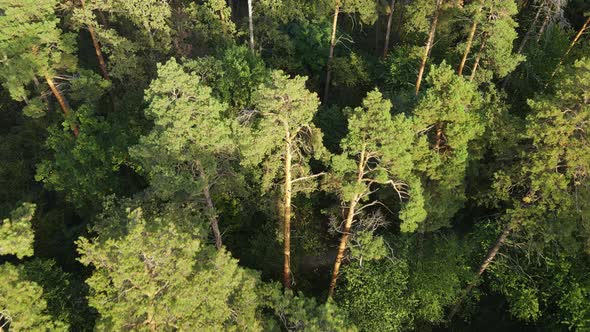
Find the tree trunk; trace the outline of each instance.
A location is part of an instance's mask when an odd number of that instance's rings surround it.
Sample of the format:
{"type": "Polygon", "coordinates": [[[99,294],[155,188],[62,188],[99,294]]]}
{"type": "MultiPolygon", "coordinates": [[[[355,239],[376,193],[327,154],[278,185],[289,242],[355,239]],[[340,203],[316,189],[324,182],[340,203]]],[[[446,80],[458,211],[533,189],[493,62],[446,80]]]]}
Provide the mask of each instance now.
{"type": "MultiPolygon", "coordinates": [[[[107,68],[106,63],[103,56],[100,45],[96,37],[94,27],[90,24],[86,23],[87,28],[90,34],[91,38],[99,63],[100,68],[104,79],[110,80],[107,68]]],[[[81,0],[82,11],[84,12],[84,16],[86,19],[85,10],[85,0],[81,0]]]]}
{"type": "Polygon", "coordinates": [[[537,44],[539,42],[542,37],[543,33],[545,30],[549,22],[550,18],[550,12],[549,8],[547,8],[547,12],[544,20],[542,25],[539,30],[536,40],[537,44]]]}
{"type": "MultiPolygon", "coordinates": [[[[70,111],[69,105],[57,87],[54,83],[52,78],[48,75],[45,75],[44,77],[51,90],[53,94],[56,98],[62,110],[66,117],[69,115],[70,111]]],[[[77,125],[73,123],[72,122],[71,126],[74,133],[74,136],[77,137],[79,133],[79,130],[77,125]]]]}
{"type": "MultiPolygon", "coordinates": [[[[348,211],[341,240],[338,249],[338,251],[334,265],[328,295],[329,298],[333,296],[337,281],[340,267],[344,257],[344,255],[350,235],[350,230],[354,219],[356,206],[360,200],[361,194],[355,194],[352,198],[349,203],[348,211]]],[[[364,175],[365,155],[365,146],[363,146],[358,167],[357,180],[357,184],[361,183],[364,175]]]]}
{"type": "Polygon", "coordinates": [[[582,27],[578,32],[569,47],[565,54],[562,56],[558,64],[552,73],[551,78],[553,78],[556,74],[559,68],[563,63],[568,54],[570,53],[573,48],[577,43],[585,31],[590,25],[590,15],[582,27]]]}
{"type": "Polygon", "coordinates": [[[249,31],[249,35],[250,39],[249,42],[251,50],[254,51],[255,46],[254,41],[254,30],[253,26],[252,7],[252,0],[248,0],[247,2],[248,10],[248,15],[249,31]]]}
{"type": "MultiPolygon", "coordinates": [[[[521,43],[517,51],[517,54],[522,54],[523,51],[527,43],[531,36],[540,16],[541,12],[543,8],[544,7],[540,6],[536,13],[536,14],[533,21],[521,43]]],[[[502,89],[506,89],[507,86],[510,79],[513,73],[509,73],[511,74],[507,75],[502,84],[502,89]]]]}
{"type": "Polygon", "coordinates": [[[421,62],[415,88],[415,94],[418,95],[420,88],[427,61],[434,41],[434,38],[438,22],[439,12],[440,7],[442,0],[436,0],[436,6],[429,33],[423,56],[421,62]]]}
{"type": "Polygon", "coordinates": [[[292,186],[291,173],[292,155],[290,131],[286,125],[285,159],[284,170],[285,174],[283,208],[284,206],[284,223],[283,227],[284,239],[284,254],[283,277],[283,285],[286,289],[291,288],[290,252],[290,232],[291,210],[292,186]]]}
{"type": "Polygon", "coordinates": [[[207,204],[210,223],[213,233],[215,240],[215,245],[218,250],[222,248],[222,239],[218,223],[218,218],[215,207],[210,194],[210,190],[208,181],[202,165],[199,160],[195,161],[198,170],[203,181],[203,193],[207,204]]]}
{"type": "Polygon", "coordinates": [[[475,61],[470,77],[470,81],[473,81],[475,77],[476,72],[479,66],[480,61],[487,41],[487,35],[482,38],[482,41],[476,57],[475,61]]]}
{"type": "Polygon", "coordinates": [[[476,16],[473,21],[468,37],[466,44],[466,48],[464,53],[460,64],[458,70],[458,75],[461,76],[467,59],[470,52],[473,40],[474,37],[477,29],[478,23],[477,21],[478,17],[477,17],[481,12],[483,8],[483,4],[482,2],[478,8],[478,10],[476,16]]]}
{"type": "Polygon", "coordinates": [[[340,7],[340,0],[336,0],[335,8],[332,27],[329,55],[327,63],[327,69],[325,86],[324,91],[324,95],[323,102],[326,104],[329,96],[330,81],[331,79],[331,69],[336,41],[336,35],[338,18],[340,7]]]}
{"type": "Polygon", "coordinates": [[[538,10],[532,23],[530,27],[522,41],[518,49],[517,53],[520,54],[522,53],[528,41],[532,35],[534,29],[537,23],[543,7],[541,5],[538,10]]]}
{"type": "Polygon", "coordinates": [[[391,28],[392,26],[393,16],[395,5],[395,0],[391,0],[389,16],[388,17],[387,27],[386,31],[384,47],[383,58],[387,57],[390,39],[391,28]]]}
{"type": "Polygon", "coordinates": [[[464,297],[466,297],[475,286],[477,281],[486,270],[494,259],[502,246],[505,242],[509,235],[512,230],[512,226],[509,222],[504,228],[502,232],[494,244],[489,250],[484,260],[478,269],[475,280],[467,286],[463,293],[463,296],[459,300],[459,301],[452,310],[449,315],[449,321],[457,313],[460,307],[462,301],[464,297]]]}

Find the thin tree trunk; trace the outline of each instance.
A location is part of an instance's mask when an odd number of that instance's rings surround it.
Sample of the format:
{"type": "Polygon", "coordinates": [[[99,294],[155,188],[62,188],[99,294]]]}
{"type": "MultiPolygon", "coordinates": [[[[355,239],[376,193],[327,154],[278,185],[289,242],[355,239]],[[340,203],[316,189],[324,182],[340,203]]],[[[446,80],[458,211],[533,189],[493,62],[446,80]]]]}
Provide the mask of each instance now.
{"type": "MultiPolygon", "coordinates": [[[[53,94],[56,98],[63,112],[66,116],[66,117],[70,114],[70,109],[69,105],[57,87],[54,83],[52,78],[48,75],[45,75],[44,77],[51,90],[53,94]]],[[[79,133],[79,130],[77,125],[73,123],[72,122],[71,126],[74,133],[74,136],[77,137],[79,133]]]]}
{"type": "Polygon", "coordinates": [[[566,58],[577,43],[585,31],[590,25],[590,15],[582,27],[578,32],[574,39],[570,45],[566,52],[561,58],[558,64],[552,73],[551,78],[553,78],[556,74],[559,68],[563,63],[565,59],[566,58]]]}
{"type": "Polygon", "coordinates": [[[477,13],[473,20],[473,21],[468,37],[466,44],[466,48],[464,53],[460,64],[458,70],[458,75],[461,76],[467,59],[471,49],[472,44],[475,34],[477,30],[478,23],[477,21],[479,13],[483,10],[483,3],[480,3],[477,13]]]}
{"type": "Polygon", "coordinates": [[[249,31],[249,35],[250,39],[249,42],[251,50],[254,51],[255,46],[254,41],[254,30],[253,26],[252,7],[252,0],[248,0],[247,2],[248,10],[248,15],[249,31]]]}
{"type": "MultiPolygon", "coordinates": [[[[349,203],[348,211],[341,240],[338,249],[338,251],[334,265],[328,295],[329,298],[333,296],[337,281],[341,264],[342,263],[350,234],[350,230],[354,219],[356,206],[358,203],[361,196],[360,194],[355,194],[352,198],[349,203]]],[[[357,180],[357,184],[361,183],[363,178],[365,161],[365,146],[363,146],[358,167],[357,180]]]]}
{"type": "Polygon", "coordinates": [[[543,8],[541,5],[537,11],[537,12],[533,21],[530,27],[522,41],[519,47],[517,53],[521,55],[528,41],[532,35],[532,34],[537,23],[543,8]]]}
{"type": "Polygon", "coordinates": [[[434,38],[438,22],[439,15],[439,11],[442,0],[436,0],[436,6],[429,33],[423,56],[421,62],[415,88],[415,94],[418,95],[422,81],[422,79],[425,69],[426,65],[434,40],[434,38]]]}
{"type": "MultiPolygon", "coordinates": [[[[90,24],[86,23],[87,28],[90,34],[91,38],[99,63],[100,68],[103,76],[106,80],[110,80],[107,68],[106,63],[103,56],[100,45],[96,37],[94,27],[90,24]]],[[[85,0],[80,0],[85,19],[86,19],[85,10],[85,0]]]]}
{"type": "MultiPolygon", "coordinates": [[[[521,42],[521,43],[517,51],[517,54],[522,54],[527,43],[531,36],[540,16],[541,12],[543,8],[544,7],[540,6],[536,13],[536,14],[532,23],[525,36],[521,42]]],[[[507,86],[510,79],[513,73],[509,73],[511,74],[507,75],[502,84],[502,89],[506,89],[507,86]]]]}
{"type": "Polygon", "coordinates": [[[218,250],[222,248],[222,239],[218,223],[218,218],[215,207],[213,201],[211,197],[209,184],[204,171],[202,165],[199,160],[196,160],[195,163],[203,181],[203,193],[207,204],[210,223],[213,233],[215,240],[215,245],[218,250]]]}
{"type": "Polygon", "coordinates": [[[481,58],[482,55],[486,45],[487,39],[487,35],[482,38],[482,41],[476,57],[472,71],[469,79],[472,81],[474,80],[477,69],[478,69],[481,58]]]}
{"type": "Polygon", "coordinates": [[[538,43],[542,37],[543,34],[549,22],[550,18],[550,12],[549,8],[547,8],[547,12],[544,20],[542,25],[541,26],[537,35],[536,42],[538,43]]]}
{"type": "Polygon", "coordinates": [[[506,240],[510,234],[512,230],[512,226],[509,222],[504,228],[502,232],[494,244],[489,250],[484,260],[478,269],[475,280],[467,286],[463,293],[463,296],[459,300],[459,301],[452,310],[449,315],[449,321],[457,313],[460,307],[463,298],[467,296],[476,285],[477,281],[486,270],[495,258],[500,249],[504,244],[506,240]]]}
{"type": "Polygon", "coordinates": [[[338,18],[340,7],[340,0],[336,0],[335,8],[332,27],[329,55],[327,63],[327,69],[325,86],[324,91],[324,96],[323,100],[326,104],[329,96],[329,91],[331,76],[331,69],[336,41],[336,35],[338,18]]]}
{"type": "Polygon", "coordinates": [[[286,289],[291,288],[290,252],[290,232],[291,210],[292,187],[291,172],[292,156],[290,130],[285,123],[286,128],[285,157],[284,170],[285,174],[283,208],[284,206],[284,223],[283,227],[284,237],[284,254],[283,277],[283,285],[286,289]]]}
{"type": "Polygon", "coordinates": [[[390,39],[391,30],[395,5],[395,0],[391,0],[389,16],[388,17],[387,27],[386,31],[384,47],[383,58],[387,57],[390,39]]]}

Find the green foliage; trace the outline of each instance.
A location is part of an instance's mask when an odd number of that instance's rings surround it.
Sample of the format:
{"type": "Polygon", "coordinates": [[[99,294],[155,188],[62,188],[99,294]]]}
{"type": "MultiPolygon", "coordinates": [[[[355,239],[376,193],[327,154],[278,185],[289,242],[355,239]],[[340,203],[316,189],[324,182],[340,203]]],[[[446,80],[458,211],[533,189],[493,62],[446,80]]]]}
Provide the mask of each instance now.
{"type": "Polygon", "coordinates": [[[424,244],[403,235],[393,239],[393,257],[387,257],[377,261],[362,261],[362,264],[352,264],[345,267],[343,275],[344,281],[337,293],[337,301],[345,309],[361,331],[398,331],[411,330],[423,322],[434,324],[445,320],[445,308],[454,304],[461,294],[463,287],[471,277],[467,259],[468,247],[456,238],[434,237],[424,244]]]}
{"type": "MultiPolygon", "coordinates": [[[[59,70],[72,71],[76,66],[76,59],[72,56],[75,51],[74,36],[68,33],[62,33],[58,26],[60,21],[55,12],[58,0],[27,0],[16,2],[9,0],[1,0],[0,9],[4,14],[0,17],[0,53],[4,59],[0,68],[0,77],[3,82],[3,86],[7,89],[14,100],[21,101],[25,100],[30,94],[27,90],[27,86],[37,77],[52,76],[59,70]]],[[[38,110],[32,114],[38,115],[38,110]]],[[[37,100],[34,107],[39,105],[37,100]]],[[[30,108],[26,111],[30,114],[30,108]]]]}
{"type": "Polygon", "coordinates": [[[268,189],[274,179],[282,177],[279,172],[283,166],[281,161],[286,152],[293,154],[293,163],[302,166],[293,168],[293,178],[307,175],[309,171],[308,161],[311,157],[320,158],[325,149],[322,144],[322,135],[320,129],[315,127],[312,120],[319,106],[318,96],[305,88],[306,77],[297,76],[291,79],[281,71],[273,71],[271,83],[260,85],[253,95],[253,100],[255,107],[254,114],[244,113],[245,124],[250,124],[247,135],[241,140],[244,157],[242,163],[247,166],[262,165],[261,181],[263,189],[268,189]],[[287,152],[285,148],[287,135],[292,141],[291,151],[287,152]],[[250,122],[246,119],[254,117],[250,122]]]}
{"type": "Polygon", "coordinates": [[[218,173],[218,159],[231,158],[234,148],[230,137],[231,131],[230,122],[220,116],[228,107],[212,98],[212,89],[202,84],[200,78],[194,73],[186,73],[174,58],[165,64],[158,66],[158,79],[154,80],[146,92],[146,101],[150,104],[145,111],[146,115],[154,121],[154,126],[151,132],[140,139],[140,144],[131,148],[130,153],[138,162],[137,169],[148,176],[152,188],[164,198],[169,198],[177,194],[187,194],[191,197],[202,193],[203,179],[213,179],[218,173]]]}
{"type": "Polygon", "coordinates": [[[78,242],[81,263],[91,265],[96,269],[87,282],[91,289],[89,302],[100,314],[97,329],[119,329],[131,327],[138,330],[161,329],[213,330],[238,329],[258,330],[260,326],[257,310],[257,296],[255,292],[257,281],[256,273],[238,267],[236,260],[223,250],[218,251],[202,244],[198,232],[190,233],[182,232],[173,224],[163,220],[148,224],[142,215],[141,209],[136,209],[128,214],[128,230],[123,236],[114,238],[104,237],[92,242],[83,237],[78,242]]]}
{"type": "Polygon", "coordinates": [[[9,263],[0,265],[0,323],[3,328],[7,327],[11,330],[18,331],[39,331],[43,330],[60,331],[67,331],[67,325],[59,321],[54,320],[47,312],[47,304],[43,297],[43,289],[37,284],[22,278],[20,269],[9,263]]]}
{"type": "Polygon", "coordinates": [[[0,255],[16,255],[19,259],[25,257],[33,255],[33,247],[34,235],[31,226],[31,221],[35,213],[36,205],[31,203],[23,203],[22,206],[13,211],[10,218],[3,219],[2,223],[0,223],[0,255]]]}
{"type": "Polygon", "coordinates": [[[271,284],[265,286],[263,290],[265,301],[278,320],[269,320],[265,329],[269,331],[278,331],[282,330],[295,331],[311,331],[315,332],[332,331],[343,331],[352,332],[357,330],[346,318],[343,311],[339,309],[332,301],[322,304],[317,303],[315,299],[306,297],[302,294],[294,294],[292,291],[288,290],[283,293],[280,289],[278,284],[271,284]]]}
{"type": "Polygon", "coordinates": [[[48,128],[49,135],[45,143],[48,150],[52,152],[52,158],[41,161],[37,166],[36,180],[44,183],[48,189],[65,193],[67,199],[81,209],[91,209],[100,207],[103,196],[115,193],[120,194],[125,192],[123,181],[120,177],[118,172],[128,160],[127,146],[136,139],[132,123],[125,124],[118,121],[125,120],[129,121],[133,118],[127,115],[122,119],[115,115],[106,116],[99,113],[99,107],[111,83],[100,78],[97,74],[86,71],[82,75],[71,82],[71,100],[80,105],[76,111],[76,116],[80,131],[79,137],[73,137],[65,124],[62,129],[55,126],[48,128]]]}
{"type": "Polygon", "coordinates": [[[419,133],[420,142],[417,146],[416,159],[416,168],[423,184],[426,208],[429,217],[423,225],[422,231],[432,231],[449,225],[450,220],[463,205],[466,198],[464,194],[466,170],[470,161],[470,152],[477,140],[482,135],[486,125],[485,120],[479,112],[482,103],[482,99],[475,85],[456,75],[451,67],[444,63],[439,66],[432,66],[427,81],[428,87],[418,101],[413,112],[415,132],[419,133]]]}
{"type": "Polygon", "coordinates": [[[390,116],[391,102],[384,100],[381,94],[376,90],[369,93],[363,102],[363,107],[359,107],[349,111],[348,128],[348,133],[341,143],[343,154],[332,158],[333,169],[341,189],[341,199],[346,202],[359,200],[369,192],[372,184],[380,185],[389,187],[396,191],[401,200],[409,200],[412,204],[404,204],[401,211],[402,223],[401,227],[403,231],[414,231],[427,215],[422,206],[421,189],[408,185],[419,185],[419,181],[413,177],[412,172],[414,165],[411,151],[415,142],[414,135],[411,129],[411,120],[402,114],[390,116]],[[410,191],[417,197],[409,196],[410,191]],[[408,207],[413,210],[407,212],[408,207]]]}

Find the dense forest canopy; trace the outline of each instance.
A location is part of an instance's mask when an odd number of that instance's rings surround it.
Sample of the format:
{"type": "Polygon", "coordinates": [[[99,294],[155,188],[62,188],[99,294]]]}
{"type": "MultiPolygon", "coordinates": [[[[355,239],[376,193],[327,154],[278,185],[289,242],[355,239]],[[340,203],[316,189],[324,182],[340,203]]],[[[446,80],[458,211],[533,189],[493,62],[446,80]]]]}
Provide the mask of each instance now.
{"type": "Polygon", "coordinates": [[[28,331],[590,331],[590,0],[0,0],[0,332],[28,331]]]}

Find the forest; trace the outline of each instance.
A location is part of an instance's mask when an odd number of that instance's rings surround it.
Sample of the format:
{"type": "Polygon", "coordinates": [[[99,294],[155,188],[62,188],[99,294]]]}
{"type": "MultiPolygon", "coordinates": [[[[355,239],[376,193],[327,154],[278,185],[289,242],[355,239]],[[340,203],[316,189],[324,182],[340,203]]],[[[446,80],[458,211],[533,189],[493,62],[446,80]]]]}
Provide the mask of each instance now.
{"type": "Polygon", "coordinates": [[[0,331],[402,331],[590,331],[590,0],[0,0],[0,331]]]}

